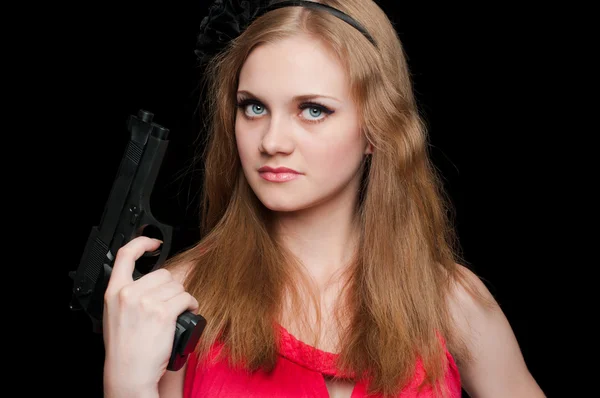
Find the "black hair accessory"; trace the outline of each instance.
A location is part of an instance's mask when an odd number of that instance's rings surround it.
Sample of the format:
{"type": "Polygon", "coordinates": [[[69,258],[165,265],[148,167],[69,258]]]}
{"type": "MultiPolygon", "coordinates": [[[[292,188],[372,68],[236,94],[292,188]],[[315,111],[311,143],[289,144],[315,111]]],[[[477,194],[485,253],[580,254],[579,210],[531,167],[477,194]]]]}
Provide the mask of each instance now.
{"type": "Polygon", "coordinates": [[[270,0],[215,0],[208,10],[208,15],[203,18],[200,25],[200,30],[197,40],[195,53],[200,63],[202,63],[220,51],[229,42],[239,36],[256,17],[259,11],[267,6],[270,0]]]}
{"type": "Polygon", "coordinates": [[[196,45],[195,54],[201,64],[217,53],[229,42],[241,34],[253,20],[267,12],[284,7],[297,6],[326,11],[349,24],[361,32],[373,45],[377,46],[375,41],[362,25],[348,15],[337,9],[324,4],[303,0],[290,0],[275,2],[271,4],[271,0],[215,0],[209,9],[208,14],[201,22],[200,29],[196,45]]]}

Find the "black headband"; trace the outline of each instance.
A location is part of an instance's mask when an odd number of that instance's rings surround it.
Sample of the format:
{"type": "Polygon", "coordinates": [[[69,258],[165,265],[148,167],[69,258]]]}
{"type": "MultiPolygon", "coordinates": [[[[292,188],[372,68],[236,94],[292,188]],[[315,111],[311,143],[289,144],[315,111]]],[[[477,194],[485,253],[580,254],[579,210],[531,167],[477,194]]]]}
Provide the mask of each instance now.
{"type": "Polygon", "coordinates": [[[375,41],[363,26],[351,17],[343,12],[331,6],[311,1],[301,0],[288,0],[286,1],[276,2],[263,9],[257,16],[259,16],[269,11],[290,6],[299,6],[312,9],[326,11],[352,26],[359,31],[377,48],[377,45],[375,41]]]}

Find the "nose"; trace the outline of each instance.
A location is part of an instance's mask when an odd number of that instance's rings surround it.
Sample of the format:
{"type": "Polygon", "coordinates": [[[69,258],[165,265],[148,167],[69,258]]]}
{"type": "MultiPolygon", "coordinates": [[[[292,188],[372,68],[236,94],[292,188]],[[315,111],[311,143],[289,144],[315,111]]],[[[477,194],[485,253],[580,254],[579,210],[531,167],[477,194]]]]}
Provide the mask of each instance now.
{"type": "Polygon", "coordinates": [[[266,128],[266,130],[261,140],[259,150],[263,153],[274,155],[279,153],[288,154],[293,152],[295,146],[292,136],[292,121],[288,118],[284,116],[272,116],[266,128]]]}

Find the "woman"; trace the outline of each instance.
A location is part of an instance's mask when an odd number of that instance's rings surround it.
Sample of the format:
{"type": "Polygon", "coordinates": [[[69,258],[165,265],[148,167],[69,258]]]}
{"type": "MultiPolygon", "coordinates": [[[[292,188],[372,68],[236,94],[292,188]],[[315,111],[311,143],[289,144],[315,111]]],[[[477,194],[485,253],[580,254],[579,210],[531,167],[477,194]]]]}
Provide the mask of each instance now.
{"type": "Polygon", "coordinates": [[[390,20],[374,2],[365,0],[322,1],[333,9],[306,2],[277,3],[282,7],[262,10],[245,30],[209,62],[207,106],[211,119],[210,138],[206,146],[203,209],[203,238],[197,245],[171,258],[166,266],[134,282],[130,276],[135,262],[146,251],[155,250],[161,243],[145,237],[136,238],[118,251],[105,299],[105,395],[111,397],[287,396],[294,397],[430,396],[460,397],[461,386],[473,397],[544,397],[526,366],[511,327],[487,288],[460,260],[439,180],[427,154],[427,136],[416,106],[403,49],[390,20]],[[208,323],[195,352],[185,367],[177,372],[166,371],[176,317],[185,310],[197,311],[208,323]]]}

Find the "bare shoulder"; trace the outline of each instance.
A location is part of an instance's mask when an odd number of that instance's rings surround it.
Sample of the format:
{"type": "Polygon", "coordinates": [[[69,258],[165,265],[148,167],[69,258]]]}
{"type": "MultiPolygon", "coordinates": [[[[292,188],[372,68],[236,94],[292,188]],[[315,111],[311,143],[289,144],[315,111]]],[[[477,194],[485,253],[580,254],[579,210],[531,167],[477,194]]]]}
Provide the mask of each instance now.
{"type": "Polygon", "coordinates": [[[545,396],[528,369],[517,341],[510,324],[494,297],[480,278],[467,267],[458,265],[466,283],[453,283],[449,300],[450,311],[460,338],[464,340],[471,354],[471,360],[461,365],[460,370],[463,386],[472,398],[518,397],[536,398],[545,396]]]}
{"type": "Polygon", "coordinates": [[[470,319],[484,316],[487,314],[493,313],[500,310],[499,306],[494,297],[480,278],[472,271],[468,268],[462,265],[457,265],[464,283],[454,280],[452,282],[449,300],[450,306],[452,313],[462,330],[470,319]]]}

